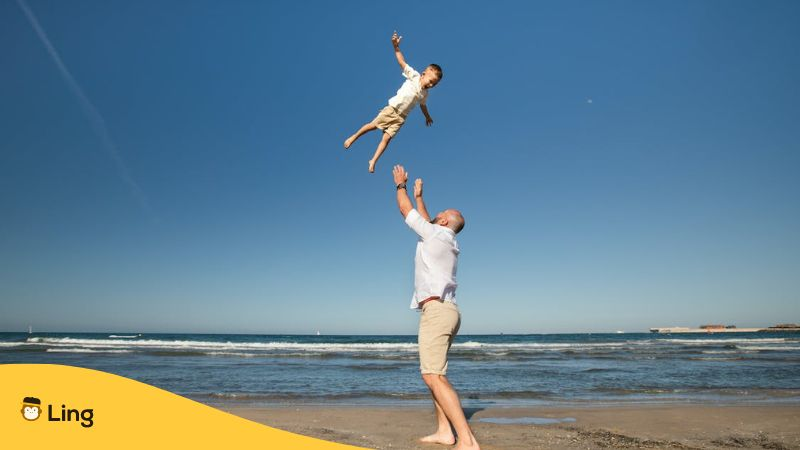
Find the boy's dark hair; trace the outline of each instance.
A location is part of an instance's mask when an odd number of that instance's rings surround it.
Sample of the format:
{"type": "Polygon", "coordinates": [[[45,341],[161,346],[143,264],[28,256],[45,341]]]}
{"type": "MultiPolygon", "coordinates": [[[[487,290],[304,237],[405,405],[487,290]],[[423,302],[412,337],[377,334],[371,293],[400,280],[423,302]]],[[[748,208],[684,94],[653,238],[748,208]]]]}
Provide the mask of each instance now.
{"type": "Polygon", "coordinates": [[[436,64],[430,64],[428,67],[432,68],[437,75],[440,81],[442,79],[443,75],[443,74],[442,70],[440,66],[436,64]]]}

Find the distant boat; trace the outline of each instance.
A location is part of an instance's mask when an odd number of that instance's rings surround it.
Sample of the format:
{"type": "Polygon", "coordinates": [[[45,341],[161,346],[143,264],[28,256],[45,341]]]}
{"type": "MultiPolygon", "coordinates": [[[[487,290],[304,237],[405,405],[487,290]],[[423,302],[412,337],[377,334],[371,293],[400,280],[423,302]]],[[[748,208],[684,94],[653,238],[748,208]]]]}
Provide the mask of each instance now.
{"type": "Polygon", "coordinates": [[[621,330],[617,330],[616,333],[619,334],[624,334],[625,332],[621,330]]]}
{"type": "Polygon", "coordinates": [[[32,334],[32,327],[33,326],[29,325],[28,330],[28,334],[32,334]]]}
{"type": "Polygon", "coordinates": [[[317,330],[316,333],[317,336],[320,336],[321,334],[319,330],[317,330]]]}

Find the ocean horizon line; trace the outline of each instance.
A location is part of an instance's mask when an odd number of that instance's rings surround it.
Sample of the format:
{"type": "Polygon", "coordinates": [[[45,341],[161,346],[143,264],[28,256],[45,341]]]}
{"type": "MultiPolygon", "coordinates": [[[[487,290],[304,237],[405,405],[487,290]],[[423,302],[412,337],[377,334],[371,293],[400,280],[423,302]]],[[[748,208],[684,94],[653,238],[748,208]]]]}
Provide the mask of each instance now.
{"type": "MultiPolygon", "coordinates": [[[[251,332],[218,332],[196,331],[143,331],[113,330],[91,331],[80,330],[60,331],[48,331],[33,330],[32,334],[42,333],[61,334],[75,333],[90,334],[169,334],[180,335],[201,334],[234,335],[260,335],[283,336],[316,336],[316,333],[251,332]]],[[[612,331],[596,331],[592,332],[580,331],[549,332],[545,333],[523,332],[473,333],[464,333],[458,335],[483,336],[519,336],[542,335],[577,334],[619,334],[621,333],[632,334],[640,333],[649,334],[650,330],[634,331],[625,331],[616,330],[612,331]]],[[[416,336],[416,333],[364,333],[360,332],[346,333],[340,333],[322,333],[319,335],[331,336],[416,336]]],[[[0,333],[22,333],[29,334],[27,329],[10,331],[6,330],[0,330],[0,333]]]]}
{"type": "MultiPolygon", "coordinates": [[[[67,334],[71,333],[88,334],[106,334],[131,335],[142,334],[197,335],[230,335],[253,336],[300,336],[304,337],[311,336],[380,336],[399,337],[416,336],[416,332],[406,333],[379,333],[357,332],[348,333],[338,332],[331,333],[319,332],[304,333],[298,332],[231,332],[209,331],[147,331],[113,330],[90,331],[84,330],[55,331],[47,330],[43,331],[34,329],[29,332],[27,328],[19,330],[0,330],[1,334],[67,334]]],[[[570,331],[548,332],[534,332],[460,333],[459,336],[540,336],[618,334],[655,334],[649,328],[638,331],[615,330],[595,331],[570,331]]],[[[695,333],[680,333],[683,334],[721,334],[710,331],[699,331],[695,333]]],[[[765,327],[741,327],[744,328],[753,328],[768,329],[765,327]]]]}

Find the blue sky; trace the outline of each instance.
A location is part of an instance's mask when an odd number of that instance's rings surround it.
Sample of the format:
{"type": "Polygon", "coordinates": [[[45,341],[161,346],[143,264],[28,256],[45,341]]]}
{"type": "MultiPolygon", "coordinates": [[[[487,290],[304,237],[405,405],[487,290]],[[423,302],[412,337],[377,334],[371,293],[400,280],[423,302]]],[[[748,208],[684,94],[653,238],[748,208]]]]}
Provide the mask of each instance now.
{"type": "Polygon", "coordinates": [[[0,3],[0,242],[0,330],[81,331],[283,333],[416,333],[417,314],[407,309],[413,287],[414,238],[396,209],[390,167],[398,162],[424,181],[430,209],[460,208],[468,221],[461,235],[458,297],[464,318],[461,333],[642,331],[649,327],[717,323],[758,326],[800,321],[800,33],[800,4],[791,1],[427,2],[397,5],[368,2],[166,2],[6,0],[0,3]],[[371,176],[365,169],[380,136],[368,133],[345,153],[341,141],[376,114],[402,82],[389,39],[395,28],[403,35],[402,48],[409,63],[420,69],[432,61],[444,67],[444,78],[427,99],[434,126],[428,129],[416,109],[371,176]],[[60,67],[23,11],[27,4],[64,66],[60,67]]]}

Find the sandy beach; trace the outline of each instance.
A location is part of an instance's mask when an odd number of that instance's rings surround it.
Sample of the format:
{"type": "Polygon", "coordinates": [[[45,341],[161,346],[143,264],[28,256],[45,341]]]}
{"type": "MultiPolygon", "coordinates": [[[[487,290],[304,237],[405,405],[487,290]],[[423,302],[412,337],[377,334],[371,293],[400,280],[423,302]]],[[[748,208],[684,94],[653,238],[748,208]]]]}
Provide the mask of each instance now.
{"type": "MultiPolygon", "coordinates": [[[[538,448],[567,449],[630,448],[683,449],[800,449],[800,405],[759,406],[646,405],[601,407],[551,407],[467,409],[467,415],[483,449],[534,449],[538,448]],[[533,424],[531,418],[568,420],[549,424],[533,424]],[[529,423],[502,423],[517,420],[529,423]],[[498,423],[481,421],[498,419],[498,423]]],[[[413,407],[301,407],[252,408],[234,407],[221,409],[247,419],[285,430],[326,440],[377,449],[434,449],[447,447],[416,443],[417,438],[433,431],[433,410],[413,407]]]]}

